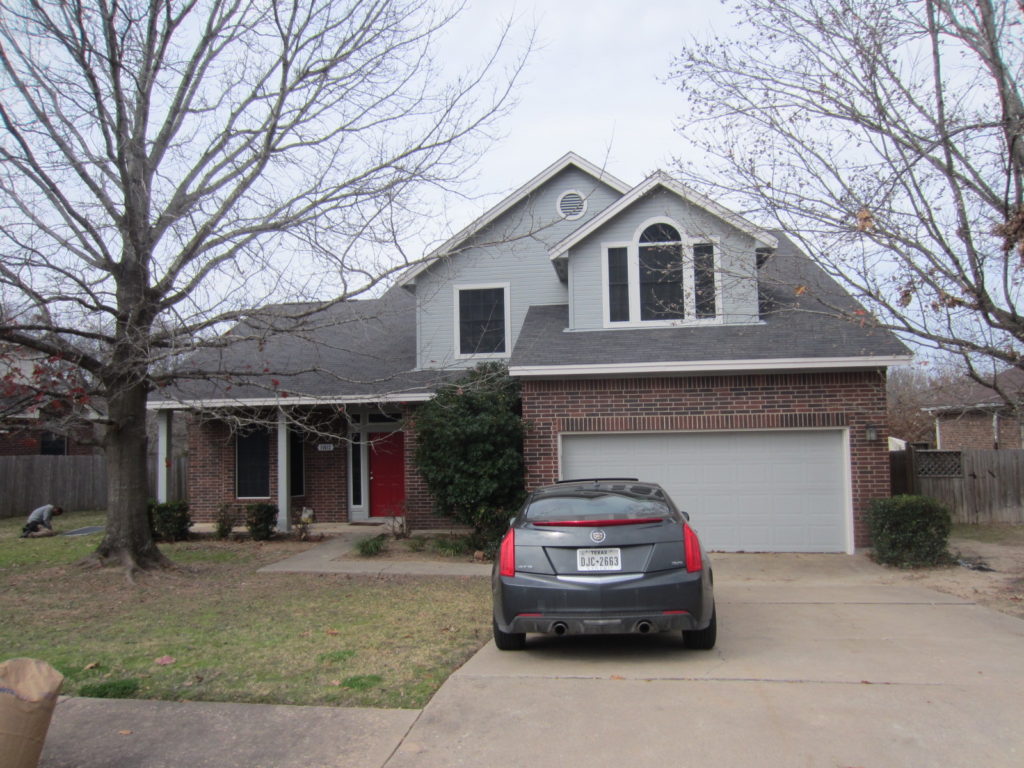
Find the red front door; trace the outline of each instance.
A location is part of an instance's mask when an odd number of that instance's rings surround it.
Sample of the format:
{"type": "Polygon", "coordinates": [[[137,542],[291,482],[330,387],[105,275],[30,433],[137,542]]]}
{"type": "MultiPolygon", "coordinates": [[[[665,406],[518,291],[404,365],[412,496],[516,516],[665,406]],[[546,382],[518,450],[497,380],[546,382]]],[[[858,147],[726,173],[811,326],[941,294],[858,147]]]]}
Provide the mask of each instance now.
{"type": "Polygon", "coordinates": [[[400,431],[386,433],[372,433],[368,435],[369,440],[370,516],[395,516],[404,514],[405,488],[405,466],[404,433],[400,431]]]}

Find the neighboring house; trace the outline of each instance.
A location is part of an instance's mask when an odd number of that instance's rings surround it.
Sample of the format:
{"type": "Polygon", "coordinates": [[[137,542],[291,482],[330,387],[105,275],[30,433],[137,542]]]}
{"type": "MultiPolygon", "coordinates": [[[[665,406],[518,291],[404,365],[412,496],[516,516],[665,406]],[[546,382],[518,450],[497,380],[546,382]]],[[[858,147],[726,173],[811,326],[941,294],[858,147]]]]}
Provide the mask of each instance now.
{"type": "MultiPolygon", "coordinates": [[[[202,410],[208,416],[191,421],[189,485],[193,512],[211,517],[219,506],[263,499],[293,508],[310,505],[321,519],[356,521],[404,512],[415,526],[431,523],[431,500],[410,458],[415,445],[415,410],[441,381],[484,360],[502,360],[521,383],[524,415],[530,426],[524,449],[528,487],[573,477],[634,476],[664,483],[714,550],[850,552],[868,542],[863,513],[870,499],[889,495],[885,378],[887,366],[909,362],[909,351],[889,333],[873,328],[863,309],[780,233],[765,231],[659,172],[632,188],[572,153],[554,163],[432,254],[432,260],[407,272],[382,298],[323,307],[315,331],[248,342],[197,359],[200,368],[218,372],[248,365],[253,375],[198,381],[151,403],[165,425],[174,409],[202,410]],[[246,413],[276,414],[277,429],[241,427],[246,413]],[[842,321],[837,310],[863,322],[842,321]]],[[[258,317],[235,333],[258,338],[262,321],[258,317]]],[[[267,307],[264,321],[296,310],[296,306],[267,307]]]]}
{"type": "Polygon", "coordinates": [[[1024,403],[1024,371],[1014,368],[999,373],[993,380],[1000,391],[965,377],[939,390],[930,405],[923,409],[933,417],[936,448],[943,450],[961,450],[1024,449],[1024,423],[1021,418],[1020,407],[1013,407],[1006,402],[1007,398],[1016,403],[1024,403]]]}
{"type": "Polygon", "coordinates": [[[49,361],[40,353],[14,345],[1,345],[0,350],[0,456],[35,455],[87,455],[97,452],[91,426],[81,421],[76,422],[68,418],[72,410],[83,411],[59,395],[67,380],[66,376],[53,376],[53,388],[48,391],[48,380],[60,365],[49,361]]]}

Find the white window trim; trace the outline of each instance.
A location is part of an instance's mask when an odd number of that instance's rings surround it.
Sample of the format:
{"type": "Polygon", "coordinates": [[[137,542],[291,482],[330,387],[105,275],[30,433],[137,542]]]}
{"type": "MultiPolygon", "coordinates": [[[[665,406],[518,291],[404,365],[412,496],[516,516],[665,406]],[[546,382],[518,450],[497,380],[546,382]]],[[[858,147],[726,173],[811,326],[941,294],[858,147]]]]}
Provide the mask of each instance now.
{"type": "Polygon", "coordinates": [[[464,360],[471,360],[508,359],[511,355],[511,333],[510,282],[503,282],[463,284],[453,286],[453,351],[455,359],[464,360]],[[505,338],[504,343],[505,351],[500,353],[475,353],[465,354],[461,353],[461,348],[459,306],[459,292],[465,290],[492,289],[501,288],[504,292],[503,302],[504,308],[504,324],[505,338]]]}
{"type": "Polygon", "coordinates": [[[710,326],[723,324],[721,257],[720,238],[716,236],[695,238],[688,235],[678,223],[668,217],[655,217],[645,221],[637,228],[631,241],[601,243],[602,325],[605,329],[710,326]],[[641,320],[639,252],[639,236],[648,227],[658,223],[668,224],[680,233],[685,268],[683,274],[684,318],[667,320],[641,320]],[[696,318],[694,263],[693,247],[705,244],[713,245],[715,289],[715,316],[711,318],[696,318]],[[611,322],[610,317],[608,259],[608,251],[613,248],[627,248],[627,268],[629,284],[629,320],[611,322]]]}

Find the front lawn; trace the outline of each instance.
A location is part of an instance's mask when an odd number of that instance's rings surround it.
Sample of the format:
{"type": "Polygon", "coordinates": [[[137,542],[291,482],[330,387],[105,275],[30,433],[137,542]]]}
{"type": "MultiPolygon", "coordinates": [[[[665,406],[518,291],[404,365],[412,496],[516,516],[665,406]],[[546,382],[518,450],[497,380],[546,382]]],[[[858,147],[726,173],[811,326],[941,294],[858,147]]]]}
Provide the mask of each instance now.
{"type": "MultiPolygon", "coordinates": [[[[443,681],[489,638],[489,582],[478,578],[376,578],[341,575],[259,574],[256,570],[312,545],[289,541],[263,543],[196,540],[161,547],[183,570],[144,576],[132,587],[118,568],[84,569],[73,564],[96,547],[100,534],[72,538],[18,539],[23,519],[0,521],[0,658],[28,656],[48,661],[66,676],[63,693],[86,695],[133,695],[140,698],[380,707],[422,707],[443,681]]],[[[102,514],[72,512],[54,520],[61,531],[102,523],[102,514]]]]}

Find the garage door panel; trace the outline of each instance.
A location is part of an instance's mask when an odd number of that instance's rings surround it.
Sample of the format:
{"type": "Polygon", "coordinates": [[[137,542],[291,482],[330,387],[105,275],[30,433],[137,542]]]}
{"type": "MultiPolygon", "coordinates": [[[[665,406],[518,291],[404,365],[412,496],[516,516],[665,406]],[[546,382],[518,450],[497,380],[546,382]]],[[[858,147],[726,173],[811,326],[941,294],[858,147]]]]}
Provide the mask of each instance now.
{"type": "Polygon", "coordinates": [[[685,433],[639,433],[564,435],[562,439],[562,477],[633,476],[662,483],[679,506],[689,512],[708,548],[729,551],[844,551],[846,547],[846,484],[844,437],[841,431],[685,433]]]}

